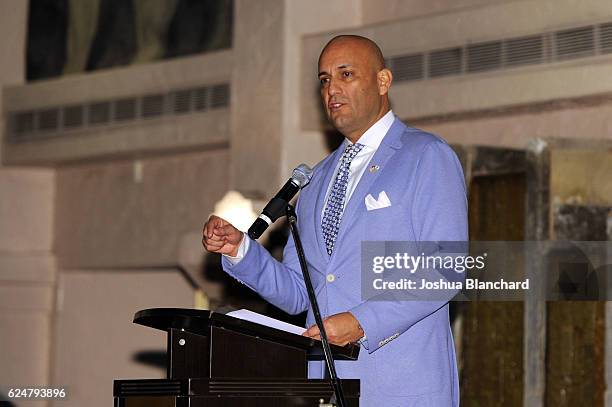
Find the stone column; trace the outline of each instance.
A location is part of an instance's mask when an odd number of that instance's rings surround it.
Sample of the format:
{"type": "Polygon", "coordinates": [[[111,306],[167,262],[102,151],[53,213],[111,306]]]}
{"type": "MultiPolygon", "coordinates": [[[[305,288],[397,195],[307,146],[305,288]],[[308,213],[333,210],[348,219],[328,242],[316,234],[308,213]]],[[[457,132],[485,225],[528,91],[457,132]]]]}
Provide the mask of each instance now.
{"type": "Polygon", "coordinates": [[[283,0],[263,0],[259,1],[236,0],[235,9],[233,53],[234,59],[231,86],[231,140],[230,189],[235,189],[249,198],[264,199],[273,193],[281,181],[279,170],[280,164],[282,95],[284,26],[284,15],[285,5],[283,0]]]}
{"type": "MultiPolygon", "coordinates": [[[[2,344],[0,348],[0,386],[30,385],[49,385],[50,375],[51,345],[55,278],[55,262],[52,252],[52,239],[54,184],[54,170],[10,168],[0,165],[0,335],[2,344]]],[[[28,2],[22,1],[0,0],[0,53],[4,56],[0,61],[0,86],[20,84],[25,80],[25,57],[28,2]]],[[[0,125],[2,129],[6,128],[3,116],[0,125]]],[[[47,403],[35,402],[43,407],[47,403]]]]}

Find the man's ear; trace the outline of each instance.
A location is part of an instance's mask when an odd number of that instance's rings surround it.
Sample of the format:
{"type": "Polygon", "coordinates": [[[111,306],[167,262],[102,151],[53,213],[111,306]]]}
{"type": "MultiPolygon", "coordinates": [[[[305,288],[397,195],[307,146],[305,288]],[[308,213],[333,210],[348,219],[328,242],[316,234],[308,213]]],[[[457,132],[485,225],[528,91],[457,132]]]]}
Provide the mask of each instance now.
{"type": "Polygon", "coordinates": [[[387,94],[391,86],[392,81],[393,77],[392,73],[388,68],[384,68],[378,72],[377,77],[379,91],[379,95],[383,95],[387,94]]]}

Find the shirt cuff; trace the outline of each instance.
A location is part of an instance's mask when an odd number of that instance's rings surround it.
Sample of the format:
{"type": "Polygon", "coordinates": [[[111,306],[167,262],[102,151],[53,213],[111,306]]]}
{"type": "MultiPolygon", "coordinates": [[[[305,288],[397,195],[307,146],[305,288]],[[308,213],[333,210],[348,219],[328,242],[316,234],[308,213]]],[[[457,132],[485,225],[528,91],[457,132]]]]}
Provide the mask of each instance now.
{"type": "Polygon", "coordinates": [[[244,232],[242,235],[242,239],[238,248],[236,256],[232,256],[224,254],[223,255],[232,265],[236,265],[237,264],[243,259],[247,252],[250,244],[249,239],[245,238],[244,232]]]}

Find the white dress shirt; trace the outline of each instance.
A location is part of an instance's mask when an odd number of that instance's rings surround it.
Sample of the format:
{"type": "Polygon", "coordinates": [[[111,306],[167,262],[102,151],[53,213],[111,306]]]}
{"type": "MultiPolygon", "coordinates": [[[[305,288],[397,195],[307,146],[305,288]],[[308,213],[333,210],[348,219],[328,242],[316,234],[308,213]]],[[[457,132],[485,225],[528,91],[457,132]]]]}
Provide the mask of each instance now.
{"type": "MultiPolygon", "coordinates": [[[[345,207],[356,188],[368,165],[381,143],[384,137],[392,125],[395,119],[394,113],[390,110],[375,123],[358,139],[358,143],[364,145],[360,152],[354,157],[350,165],[349,177],[347,187],[344,207],[345,207]]],[[[235,257],[227,255],[223,255],[233,264],[237,264],[244,256],[247,252],[250,244],[250,239],[244,235],[235,257]]],[[[323,211],[324,211],[333,184],[340,167],[340,159],[337,164],[333,175],[328,186],[323,211]]],[[[344,150],[350,141],[344,139],[341,149],[344,150]]]]}

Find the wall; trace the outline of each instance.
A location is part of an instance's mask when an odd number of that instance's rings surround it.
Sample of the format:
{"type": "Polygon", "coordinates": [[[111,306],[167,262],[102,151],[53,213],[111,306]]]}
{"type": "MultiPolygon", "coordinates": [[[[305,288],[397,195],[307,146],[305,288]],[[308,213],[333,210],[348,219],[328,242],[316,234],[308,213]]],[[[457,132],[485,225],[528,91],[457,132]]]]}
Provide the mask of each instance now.
{"type": "Polygon", "coordinates": [[[467,9],[487,5],[494,3],[506,3],[518,0],[362,0],[363,20],[364,25],[386,22],[401,19],[411,18],[439,13],[443,13],[456,10],[467,9]]]}
{"type": "MultiPolygon", "coordinates": [[[[3,162],[14,165],[55,165],[71,162],[141,155],[148,153],[166,154],[170,151],[187,151],[212,146],[227,145],[229,138],[229,109],[224,106],[211,107],[211,103],[201,103],[208,99],[212,99],[211,85],[226,84],[230,82],[232,59],[231,49],[214,53],[174,59],[155,63],[103,70],[87,74],[71,75],[57,79],[39,81],[17,86],[6,87],[3,91],[3,101],[9,112],[62,111],[64,107],[81,107],[81,124],[28,134],[18,142],[4,142],[3,162]],[[135,111],[145,111],[143,100],[150,95],[165,95],[164,103],[159,114],[144,117],[135,111]],[[104,123],[88,123],[88,105],[101,102],[108,103],[109,116],[104,123]],[[172,96],[176,91],[191,91],[187,104],[191,103],[191,111],[178,113],[172,96]],[[130,115],[118,119],[117,101],[131,102],[134,107],[130,115]],[[207,96],[195,98],[203,87],[210,89],[207,96]],[[204,110],[195,107],[200,103],[206,106],[204,110]]],[[[129,112],[124,108],[123,115],[129,112]]]]}
{"type": "Polygon", "coordinates": [[[571,101],[565,104],[536,107],[529,109],[521,109],[515,112],[509,111],[504,114],[492,114],[468,115],[446,120],[406,120],[410,124],[444,136],[449,142],[463,144],[471,144],[525,148],[528,144],[530,139],[541,137],[588,139],[597,138],[612,139],[612,104],[608,102],[597,102],[593,105],[588,104],[571,106],[571,101]]]}
{"type": "MultiPolygon", "coordinates": [[[[307,96],[300,94],[300,87],[304,80],[316,86],[318,82],[317,74],[310,75],[316,67],[316,60],[310,59],[306,60],[302,59],[302,40],[304,36],[341,27],[358,27],[362,20],[362,11],[358,2],[347,0],[328,2],[322,1],[300,2],[285,0],[286,11],[285,18],[286,22],[284,34],[284,56],[283,60],[284,72],[283,81],[282,140],[283,146],[281,152],[282,165],[281,170],[281,179],[285,180],[294,168],[302,162],[312,166],[326,156],[329,152],[327,147],[325,134],[319,129],[310,130],[300,126],[301,120],[301,110],[304,103],[320,103],[320,99],[315,92],[307,96]]],[[[319,52],[324,44],[320,44],[319,52]]]]}
{"type": "Polygon", "coordinates": [[[145,378],[165,378],[165,369],[154,362],[165,364],[166,332],[132,324],[133,313],[141,309],[164,307],[189,308],[193,306],[191,288],[176,270],[167,269],[149,270],[145,268],[140,270],[70,270],[61,273],[58,284],[57,320],[54,353],[53,375],[57,384],[67,387],[68,399],[54,402],[53,407],[112,406],[112,384],[114,379],[145,378]]]}
{"type": "Polygon", "coordinates": [[[61,167],[57,171],[57,186],[55,242],[56,251],[61,267],[67,269],[130,266],[146,266],[178,263],[179,241],[184,234],[200,228],[211,212],[215,202],[221,199],[228,185],[228,156],[227,149],[214,150],[144,158],[136,161],[130,160],[104,162],[61,167]]]}
{"type": "MultiPolygon", "coordinates": [[[[415,81],[396,82],[390,92],[394,113],[410,123],[439,131],[444,136],[455,142],[524,147],[527,139],[545,133],[547,137],[566,137],[570,132],[581,138],[596,126],[598,131],[607,128],[609,120],[605,118],[612,88],[609,72],[612,65],[611,55],[593,57],[501,70],[415,81]]],[[[302,129],[314,130],[323,128],[319,103],[311,96],[315,91],[315,85],[307,79],[315,74],[315,65],[321,46],[333,35],[350,32],[369,36],[377,41],[387,56],[400,55],[492,40],[553,31],[567,27],[576,27],[582,24],[612,21],[612,10],[607,2],[598,0],[584,0],[577,9],[572,0],[522,0],[487,2],[478,7],[449,8],[442,11],[440,2],[430,2],[433,8],[425,13],[352,29],[345,29],[305,36],[303,43],[303,60],[307,70],[302,81],[301,94],[304,101],[301,112],[302,129]]],[[[364,3],[364,18],[369,12],[368,3],[364,3]]],[[[609,133],[600,131],[598,137],[609,137],[609,133]]]]}
{"type": "MultiPolygon", "coordinates": [[[[25,169],[0,167],[0,367],[0,386],[48,384],[51,354],[49,341],[53,329],[52,318],[56,272],[54,258],[51,253],[53,220],[54,174],[52,170],[31,168],[25,169]]],[[[0,53],[5,56],[0,61],[0,86],[24,83],[24,64],[23,49],[25,41],[27,2],[16,2],[9,0],[1,0],[0,5],[0,53]]],[[[39,406],[44,407],[45,402],[35,402],[39,406]]],[[[3,117],[0,125],[3,129],[5,125],[3,117]]]]}

